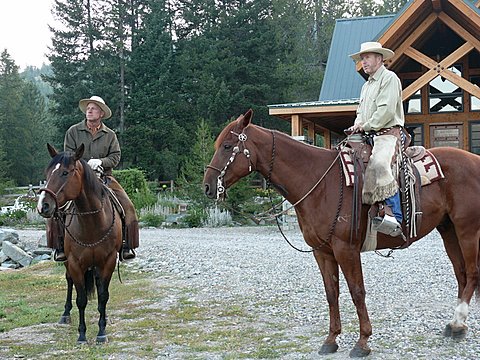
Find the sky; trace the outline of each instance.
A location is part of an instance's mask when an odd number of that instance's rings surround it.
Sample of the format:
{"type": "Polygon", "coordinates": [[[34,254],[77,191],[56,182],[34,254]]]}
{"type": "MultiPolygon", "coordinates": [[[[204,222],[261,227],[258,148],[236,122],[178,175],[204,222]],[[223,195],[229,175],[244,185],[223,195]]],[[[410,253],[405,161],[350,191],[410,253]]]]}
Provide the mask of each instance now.
{"type": "Polygon", "coordinates": [[[39,67],[44,63],[48,64],[48,60],[45,55],[51,45],[51,34],[47,25],[54,25],[54,21],[51,12],[54,0],[0,0],[1,7],[0,16],[0,53],[6,49],[21,71],[27,66],[34,66],[39,67]]]}

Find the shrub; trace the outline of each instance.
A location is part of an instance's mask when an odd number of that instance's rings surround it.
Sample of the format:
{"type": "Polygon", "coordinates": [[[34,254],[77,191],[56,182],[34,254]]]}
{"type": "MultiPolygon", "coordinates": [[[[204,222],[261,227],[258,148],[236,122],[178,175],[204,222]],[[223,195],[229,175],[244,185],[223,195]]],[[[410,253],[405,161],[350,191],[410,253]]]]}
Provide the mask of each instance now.
{"type": "Polygon", "coordinates": [[[189,227],[201,227],[205,220],[206,220],[206,216],[205,211],[201,208],[196,206],[192,206],[188,208],[186,216],[182,218],[182,223],[189,227]]]}
{"type": "Polygon", "coordinates": [[[26,213],[26,211],[22,210],[13,210],[1,215],[0,216],[0,226],[13,226],[23,224],[25,224],[27,220],[26,213]]]}
{"type": "Polygon", "coordinates": [[[156,197],[149,188],[145,177],[144,172],[138,169],[126,169],[124,170],[113,170],[113,175],[116,179],[122,186],[130,198],[134,205],[137,210],[138,210],[144,207],[153,205],[156,201],[156,197]]]}
{"type": "Polygon", "coordinates": [[[165,220],[165,216],[158,214],[150,213],[146,213],[140,217],[140,220],[145,226],[150,227],[160,227],[164,221],[165,220]]]}

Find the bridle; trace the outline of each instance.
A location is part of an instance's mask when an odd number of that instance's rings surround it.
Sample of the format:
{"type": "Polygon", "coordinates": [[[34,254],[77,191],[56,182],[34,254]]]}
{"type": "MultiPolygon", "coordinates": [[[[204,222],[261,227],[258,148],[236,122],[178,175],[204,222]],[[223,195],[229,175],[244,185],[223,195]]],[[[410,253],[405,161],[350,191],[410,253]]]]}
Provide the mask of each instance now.
{"type": "MultiPolygon", "coordinates": [[[[66,179],[64,182],[56,192],[47,188],[49,181],[48,179],[44,187],[38,190],[38,194],[42,194],[40,193],[45,192],[48,194],[54,199],[55,203],[55,212],[57,212],[59,208],[58,202],[58,198],[57,194],[61,192],[66,185],[67,185],[68,181],[66,179]]],[[[74,168],[68,172],[68,176],[69,176],[77,170],[77,166],[74,166],[74,168]]]]}
{"type": "Polygon", "coordinates": [[[207,168],[210,168],[219,172],[219,176],[217,178],[217,192],[216,190],[217,197],[218,201],[225,192],[224,177],[228,166],[232,164],[235,159],[237,154],[241,152],[245,155],[249,162],[249,173],[253,172],[252,171],[252,165],[250,157],[250,151],[246,148],[245,143],[248,138],[246,134],[243,131],[239,134],[233,131],[230,131],[231,134],[237,136],[238,140],[236,144],[233,148],[232,154],[222,169],[217,168],[211,165],[207,165],[207,168]],[[240,149],[243,148],[243,151],[240,149]]]}
{"type": "MultiPolygon", "coordinates": [[[[224,178],[228,166],[232,164],[240,150],[240,145],[243,149],[243,152],[249,162],[249,173],[252,172],[252,165],[250,156],[250,152],[246,147],[245,143],[248,138],[246,134],[242,131],[240,134],[230,131],[230,133],[238,137],[238,143],[234,146],[232,154],[224,167],[220,169],[207,164],[207,168],[210,168],[219,172],[219,176],[217,178],[217,200],[225,193],[224,178]]],[[[275,218],[279,229],[282,235],[288,244],[296,250],[302,252],[311,252],[319,248],[314,248],[310,250],[303,250],[296,247],[286,238],[281,228],[278,220],[279,216],[287,212],[291,209],[295,207],[309,196],[314,190],[325,178],[340,157],[340,153],[339,151],[336,157],[319,180],[315,183],[311,189],[296,202],[286,209],[270,216],[275,218]]],[[[343,172],[340,165],[340,198],[335,217],[331,226],[326,240],[320,245],[322,246],[329,243],[333,234],[340,212],[343,202],[343,172]]],[[[272,154],[269,166],[269,170],[266,178],[267,186],[268,188],[271,184],[271,178],[276,151],[275,140],[275,132],[271,129],[272,139],[272,154]]],[[[271,198],[272,204],[272,209],[276,209],[271,198]]]]}
{"type": "MultiPolygon", "coordinates": [[[[61,207],[59,207],[58,200],[58,195],[68,183],[68,179],[67,178],[56,192],[48,188],[47,188],[49,180],[44,187],[39,189],[37,193],[45,192],[53,198],[55,202],[55,210],[53,216],[56,220],[60,222],[64,229],[77,244],[84,247],[93,247],[100,244],[108,237],[112,230],[115,222],[115,210],[113,202],[111,200],[112,212],[112,222],[107,232],[103,235],[101,239],[93,243],[84,243],[75,238],[75,236],[70,232],[69,227],[74,216],[81,216],[97,214],[103,210],[105,206],[105,191],[102,191],[101,207],[90,211],[78,212],[74,209],[71,211],[68,210],[72,201],[68,201],[61,207]],[[67,215],[71,216],[70,222],[66,225],[65,220],[67,215]]],[[[70,169],[68,176],[69,176],[77,170],[76,165],[71,171],[70,169]]]]}

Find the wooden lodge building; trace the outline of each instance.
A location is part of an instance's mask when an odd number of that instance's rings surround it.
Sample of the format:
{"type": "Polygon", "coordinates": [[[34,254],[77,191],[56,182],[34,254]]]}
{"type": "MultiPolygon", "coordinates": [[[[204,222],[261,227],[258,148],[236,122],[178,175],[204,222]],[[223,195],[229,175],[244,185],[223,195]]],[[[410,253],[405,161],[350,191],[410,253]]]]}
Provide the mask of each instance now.
{"type": "Polygon", "coordinates": [[[452,146],[480,154],[480,0],[412,0],[396,15],[341,19],[336,21],[319,101],[270,105],[269,114],[291,122],[291,135],[313,144],[329,148],[336,145],[344,136],[343,130],[353,124],[361,88],[367,77],[359,64],[355,65],[348,55],[359,51],[361,42],[376,41],[395,52],[395,56],[384,65],[395,72],[402,80],[405,117],[405,126],[414,132],[414,145],[422,145],[428,148],[439,146],[452,146]]]}

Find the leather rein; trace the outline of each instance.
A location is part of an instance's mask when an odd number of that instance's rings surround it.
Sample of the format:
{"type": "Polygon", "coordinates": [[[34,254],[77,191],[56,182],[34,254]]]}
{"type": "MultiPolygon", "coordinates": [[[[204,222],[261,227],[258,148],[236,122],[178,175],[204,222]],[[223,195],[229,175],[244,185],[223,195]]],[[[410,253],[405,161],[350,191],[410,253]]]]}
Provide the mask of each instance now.
{"type": "MultiPolygon", "coordinates": [[[[340,174],[341,178],[340,183],[340,197],[337,211],[326,240],[319,247],[313,248],[310,250],[303,250],[296,247],[287,239],[280,226],[278,218],[289,211],[290,209],[294,208],[309,196],[322,181],[340,158],[340,153],[339,151],[336,157],[319,180],[315,183],[311,189],[296,202],[283,211],[270,215],[269,218],[275,218],[279,230],[286,241],[291,247],[300,252],[312,252],[329,243],[333,234],[340,212],[343,202],[343,172],[340,163],[340,174]]],[[[238,137],[238,143],[234,146],[232,154],[222,170],[211,165],[207,165],[207,168],[210,168],[219,172],[217,179],[217,201],[225,192],[224,177],[228,166],[232,164],[235,159],[237,154],[243,149],[242,153],[246,156],[249,162],[249,173],[252,173],[252,167],[250,151],[246,147],[245,143],[248,139],[247,135],[243,132],[239,134],[232,131],[229,132],[238,137]]],[[[271,183],[271,178],[276,151],[275,142],[275,132],[271,129],[272,139],[272,153],[269,168],[268,176],[266,177],[267,187],[270,187],[271,183]]],[[[272,198],[270,197],[272,208],[263,214],[275,209],[272,198]]]]}
{"type": "MultiPolygon", "coordinates": [[[[48,194],[54,199],[55,203],[55,209],[53,217],[59,221],[66,231],[74,241],[74,242],[83,247],[91,248],[96,246],[105,241],[112,231],[115,221],[115,210],[114,205],[112,201],[110,201],[112,209],[112,222],[109,228],[105,234],[100,239],[93,243],[84,243],[77,239],[70,231],[69,227],[74,216],[81,216],[98,214],[104,209],[105,205],[105,191],[102,189],[101,207],[93,210],[82,212],[63,210],[61,209],[68,209],[71,201],[66,202],[62,207],[59,207],[57,196],[57,194],[61,192],[66,185],[68,181],[65,181],[59,189],[55,192],[45,187],[39,189],[38,193],[46,192],[48,194]],[[70,220],[68,224],[65,223],[65,219],[67,215],[71,216],[70,220]]],[[[71,173],[77,170],[75,166],[70,172],[71,173]]],[[[48,186],[48,180],[47,183],[48,186]]]]}

